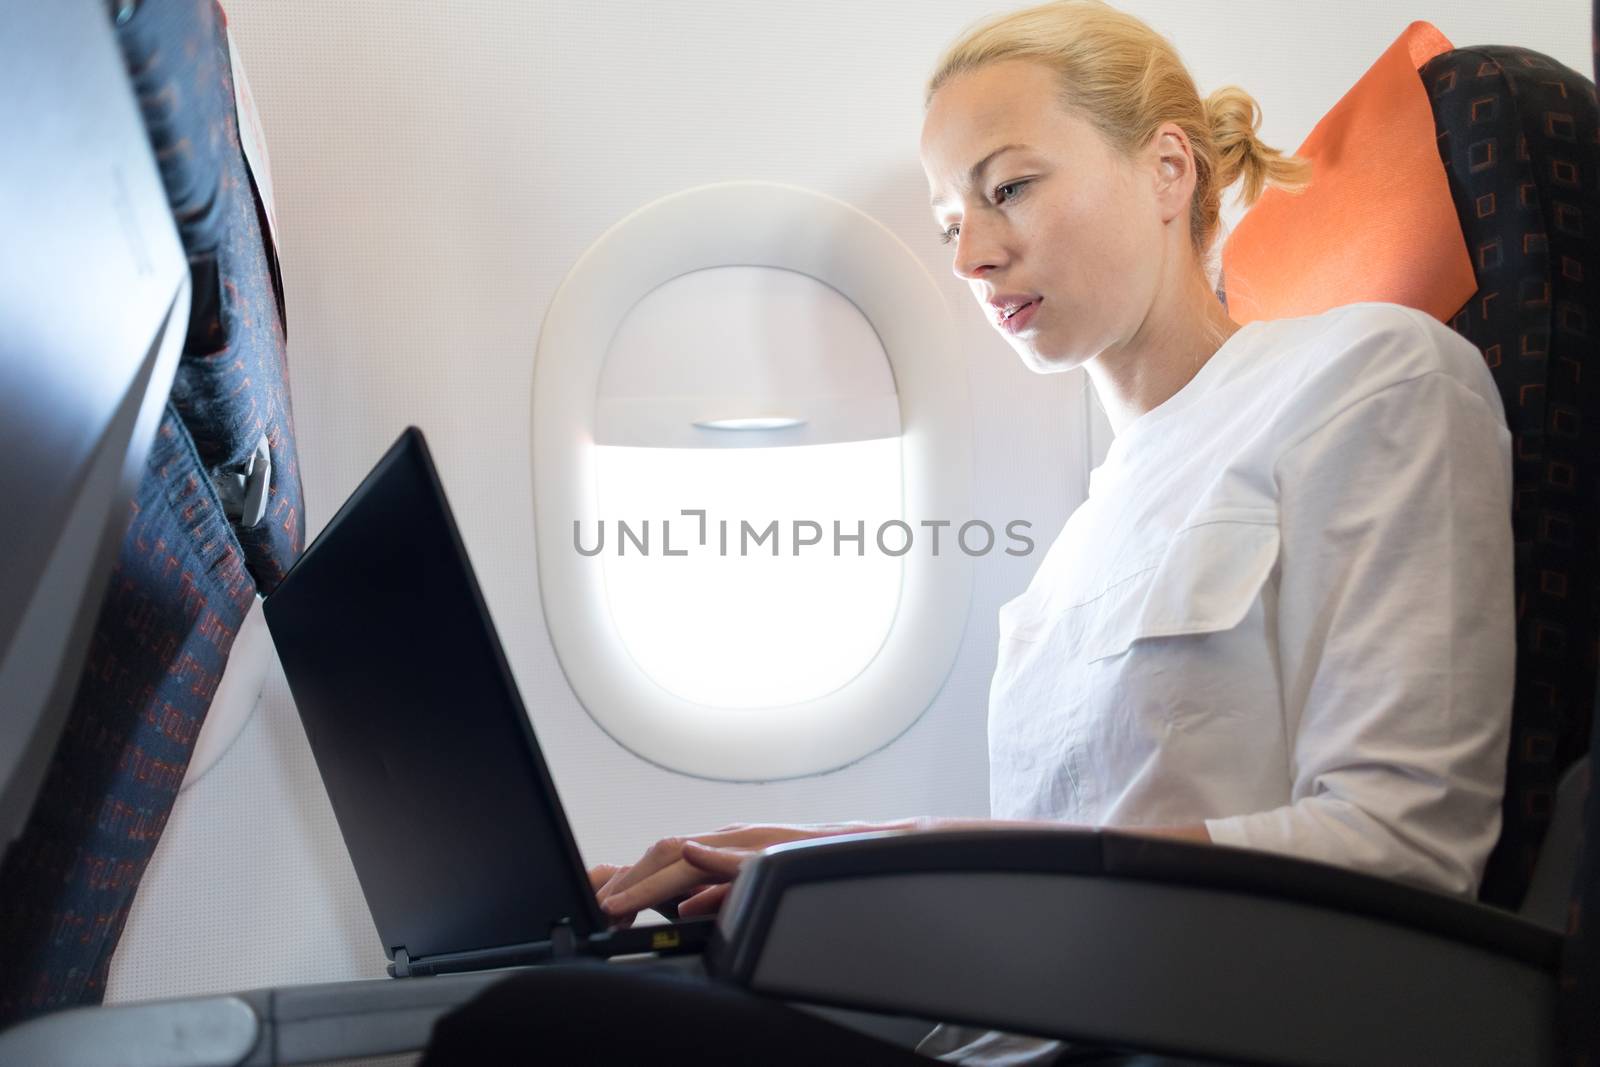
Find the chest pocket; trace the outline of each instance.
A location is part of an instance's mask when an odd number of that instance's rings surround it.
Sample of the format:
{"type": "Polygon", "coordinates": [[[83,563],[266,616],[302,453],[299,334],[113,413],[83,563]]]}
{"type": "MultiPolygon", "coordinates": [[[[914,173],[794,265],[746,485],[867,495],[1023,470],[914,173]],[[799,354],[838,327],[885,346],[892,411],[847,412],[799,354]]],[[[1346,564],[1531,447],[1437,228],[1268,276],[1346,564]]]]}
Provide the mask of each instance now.
{"type": "Polygon", "coordinates": [[[1279,530],[1274,512],[1234,512],[1223,515],[1211,514],[1180,529],[1163,555],[1111,588],[1092,605],[1091,617],[1082,620],[1082,652],[1088,663],[1120,655],[1139,640],[1231,630],[1243,620],[1275,565],[1279,554],[1279,530]]]}

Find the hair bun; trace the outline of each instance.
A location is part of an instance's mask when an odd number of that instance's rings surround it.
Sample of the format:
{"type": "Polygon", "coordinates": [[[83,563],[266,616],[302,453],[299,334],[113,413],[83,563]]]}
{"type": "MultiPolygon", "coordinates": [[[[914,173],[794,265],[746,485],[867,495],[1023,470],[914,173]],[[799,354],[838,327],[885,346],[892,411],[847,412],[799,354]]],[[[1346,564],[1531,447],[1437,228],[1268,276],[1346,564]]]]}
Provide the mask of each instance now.
{"type": "Polygon", "coordinates": [[[1225,86],[1206,96],[1204,103],[1216,150],[1216,178],[1218,187],[1224,189],[1243,179],[1242,202],[1247,206],[1255,202],[1269,183],[1295,193],[1310,182],[1309,163],[1263,144],[1257,136],[1262,119],[1260,108],[1251,95],[1236,86],[1225,86]]]}

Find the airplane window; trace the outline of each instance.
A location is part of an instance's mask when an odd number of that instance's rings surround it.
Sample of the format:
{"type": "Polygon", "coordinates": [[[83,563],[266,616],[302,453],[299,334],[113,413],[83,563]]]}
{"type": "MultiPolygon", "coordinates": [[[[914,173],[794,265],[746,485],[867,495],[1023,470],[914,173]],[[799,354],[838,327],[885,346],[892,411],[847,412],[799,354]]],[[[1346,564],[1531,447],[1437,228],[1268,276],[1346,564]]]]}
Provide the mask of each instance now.
{"type": "Polygon", "coordinates": [[[938,285],[918,256],[887,228],[849,204],[794,186],[730,181],[677,193],[640,208],[609,229],[577,261],[546,309],[534,365],[531,419],[539,594],[561,669],[586,711],[619,745],[665,768],[710,779],[756,781],[824,773],[860,759],[903,733],[937,696],[961,646],[971,599],[974,560],[957,536],[972,514],[972,438],[966,374],[938,285]]]}
{"type": "Polygon", "coordinates": [[[902,518],[898,408],[888,361],[869,322],[838,292],[794,271],[726,266],[683,275],[647,295],[623,320],[610,347],[598,401],[596,475],[600,521],[578,532],[582,547],[602,560],[609,609],[623,643],[640,668],[668,691],[708,706],[757,709],[787,705],[825,695],[855,677],[876,654],[893,621],[903,569],[897,538],[879,546],[875,535],[887,520],[902,518]]]}
{"type": "Polygon", "coordinates": [[[599,460],[600,512],[611,518],[603,561],[609,607],[624,643],[639,666],[667,690],[711,706],[761,708],[796,703],[829,693],[855,677],[877,652],[894,618],[903,568],[900,557],[880,551],[873,538],[886,520],[899,517],[900,463],[898,439],[786,448],[715,450],[602,448],[599,460]],[[618,541],[629,515],[673,516],[667,523],[653,522],[648,556],[632,540],[618,541]],[[677,506],[687,499],[703,505],[706,517],[680,515],[677,506]],[[660,552],[668,547],[688,555],[665,559],[660,552]]]}

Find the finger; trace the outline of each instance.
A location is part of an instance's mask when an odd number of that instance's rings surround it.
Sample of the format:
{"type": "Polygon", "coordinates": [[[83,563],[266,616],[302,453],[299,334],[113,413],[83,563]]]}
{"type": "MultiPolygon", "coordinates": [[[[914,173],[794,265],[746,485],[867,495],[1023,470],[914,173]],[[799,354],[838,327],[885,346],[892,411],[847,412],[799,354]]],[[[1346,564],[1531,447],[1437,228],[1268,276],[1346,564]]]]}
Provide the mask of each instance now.
{"type": "Polygon", "coordinates": [[[630,927],[634,924],[637,916],[637,910],[617,915],[606,914],[605,919],[609,929],[620,929],[630,927]]]}
{"type": "Polygon", "coordinates": [[[712,914],[718,911],[731,888],[732,883],[724,883],[708,887],[679,904],[678,913],[681,918],[692,918],[712,914]]]}
{"type": "MultiPolygon", "coordinates": [[[[589,872],[590,885],[595,888],[597,901],[603,901],[606,895],[606,888],[619,875],[627,871],[627,867],[605,864],[594,867],[589,872]]],[[[637,915],[637,911],[605,916],[609,929],[627,928],[633,924],[637,915]]]]}
{"type": "Polygon", "coordinates": [[[598,893],[615,875],[626,868],[617,865],[599,864],[589,869],[588,878],[592,890],[598,893]]]}
{"type": "Polygon", "coordinates": [[[730,879],[736,876],[749,855],[748,851],[712,848],[692,841],[684,843],[683,858],[693,866],[705,872],[718,875],[725,879],[730,879]]]}
{"type": "Polygon", "coordinates": [[[623,867],[617,870],[609,880],[596,891],[597,900],[602,902],[610,895],[615,892],[621,878],[625,876],[629,868],[623,867]]]}
{"type": "Polygon", "coordinates": [[[617,876],[604,888],[601,899],[630,888],[681,860],[683,838],[662,838],[651,846],[635,864],[618,872],[617,876]]]}
{"type": "Polygon", "coordinates": [[[629,886],[601,898],[600,905],[605,914],[616,915],[649,907],[658,902],[675,898],[706,881],[706,873],[683,861],[679,861],[629,886]]]}
{"type": "Polygon", "coordinates": [[[602,892],[598,898],[601,909],[608,915],[639,911],[665,901],[674,901],[681,898],[690,890],[706,881],[705,874],[681,861],[625,888],[602,892]]]}

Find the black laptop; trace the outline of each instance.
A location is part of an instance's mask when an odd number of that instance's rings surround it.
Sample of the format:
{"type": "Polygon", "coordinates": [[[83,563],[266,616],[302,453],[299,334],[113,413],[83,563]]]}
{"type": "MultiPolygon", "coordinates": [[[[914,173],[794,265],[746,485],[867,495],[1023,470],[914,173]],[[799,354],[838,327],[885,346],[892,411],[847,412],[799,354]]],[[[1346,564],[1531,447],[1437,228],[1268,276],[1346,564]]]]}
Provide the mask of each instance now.
{"type": "Polygon", "coordinates": [[[264,603],[265,615],[340,829],[395,977],[514,966],[563,956],[698,951],[710,937],[710,919],[610,931],[591,891],[574,839],[466,554],[422,433],[406,429],[264,603]]]}

